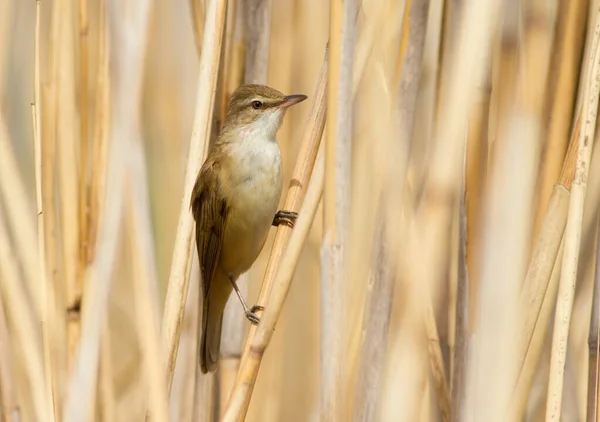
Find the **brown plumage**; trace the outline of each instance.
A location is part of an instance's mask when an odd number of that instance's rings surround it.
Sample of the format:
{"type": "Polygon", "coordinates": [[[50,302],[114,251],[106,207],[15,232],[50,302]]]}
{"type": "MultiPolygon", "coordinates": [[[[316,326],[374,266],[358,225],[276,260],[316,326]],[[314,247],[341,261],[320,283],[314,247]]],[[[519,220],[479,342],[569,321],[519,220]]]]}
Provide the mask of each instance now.
{"type": "MultiPolygon", "coordinates": [[[[222,322],[224,308],[239,275],[248,270],[261,251],[276,212],[281,192],[281,159],[275,136],[288,107],[306,99],[303,95],[285,96],[278,91],[262,85],[242,85],[232,94],[221,133],[210,152],[199,173],[192,193],[190,204],[196,224],[196,240],[202,278],[202,333],[199,348],[202,373],[216,370],[219,357],[222,322]]],[[[247,317],[254,323],[258,323],[258,318],[239,295],[247,317]]]]}

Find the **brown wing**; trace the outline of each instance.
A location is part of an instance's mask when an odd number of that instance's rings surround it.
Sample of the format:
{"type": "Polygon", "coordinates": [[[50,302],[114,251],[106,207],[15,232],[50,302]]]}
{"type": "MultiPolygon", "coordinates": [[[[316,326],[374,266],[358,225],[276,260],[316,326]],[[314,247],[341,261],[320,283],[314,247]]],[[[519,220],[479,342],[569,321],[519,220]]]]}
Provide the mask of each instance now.
{"type": "Polygon", "coordinates": [[[198,176],[192,193],[190,205],[196,224],[196,242],[202,276],[203,293],[205,298],[207,297],[219,258],[223,240],[225,224],[227,217],[227,205],[221,189],[219,178],[219,171],[220,163],[213,157],[209,157],[203,166],[198,176]]]}

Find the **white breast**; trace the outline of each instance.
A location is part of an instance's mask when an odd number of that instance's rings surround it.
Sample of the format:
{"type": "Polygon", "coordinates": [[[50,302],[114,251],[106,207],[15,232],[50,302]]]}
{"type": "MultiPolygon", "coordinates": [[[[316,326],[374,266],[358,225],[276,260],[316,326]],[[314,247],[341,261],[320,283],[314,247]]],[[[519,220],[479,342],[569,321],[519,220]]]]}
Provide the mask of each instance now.
{"type": "Polygon", "coordinates": [[[231,147],[231,158],[238,168],[233,172],[232,179],[236,194],[231,197],[230,209],[224,242],[223,252],[235,247],[236,253],[223,256],[223,266],[236,275],[245,271],[250,267],[262,248],[278,206],[282,190],[281,157],[279,148],[274,139],[268,139],[252,137],[247,137],[231,147]]]}

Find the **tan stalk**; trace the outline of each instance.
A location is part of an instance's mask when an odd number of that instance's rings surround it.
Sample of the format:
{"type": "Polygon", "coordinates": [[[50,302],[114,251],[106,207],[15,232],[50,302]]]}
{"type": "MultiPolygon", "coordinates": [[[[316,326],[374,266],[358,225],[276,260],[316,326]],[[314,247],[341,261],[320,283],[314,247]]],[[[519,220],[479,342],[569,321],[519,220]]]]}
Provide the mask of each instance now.
{"type": "Polygon", "coordinates": [[[587,400],[587,421],[592,422],[596,422],[598,415],[598,381],[599,367],[598,362],[599,346],[598,335],[599,331],[600,281],[600,227],[598,218],[596,218],[596,256],[592,302],[592,308],[588,338],[589,361],[588,365],[587,400]]]}
{"type": "MultiPolygon", "coordinates": [[[[53,301],[50,305],[54,308],[55,322],[49,321],[52,329],[52,359],[55,366],[54,387],[55,391],[54,404],[56,419],[61,419],[65,385],[68,377],[68,350],[65,315],[63,313],[66,298],[64,280],[61,263],[62,249],[59,238],[59,198],[57,198],[57,116],[59,105],[56,101],[56,92],[58,84],[58,68],[60,64],[60,36],[61,12],[58,3],[53,3],[51,11],[50,21],[48,80],[44,82],[41,88],[41,108],[42,170],[42,196],[44,219],[45,256],[47,284],[47,292],[53,295],[53,301]]],[[[42,8],[49,3],[43,2],[42,8]]],[[[45,38],[41,36],[40,43],[45,38]]]]}
{"type": "Polygon", "coordinates": [[[11,330],[14,334],[13,353],[22,354],[27,380],[33,403],[33,412],[36,421],[48,421],[52,418],[48,413],[47,400],[43,386],[45,385],[44,375],[43,358],[38,336],[39,330],[37,325],[35,313],[29,305],[26,295],[22,288],[23,284],[18,266],[18,259],[13,253],[2,208],[0,208],[0,263],[0,275],[2,279],[0,290],[6,311],[7,320],[11,323],[11,330]]]}
{"type": "Polygon", "coordinates": [[[19,407],[16,395],[16,388],[13,365],[13,359],[11,356],[10,346],[11,342],[9,338],[6,317],[3,303],[0,299],[0,408],[2,411],[0,418],[3,422],[17,422],[21,420],[19,407]]]}
{"type": "Polygon", "coordinates": [[[12,147],[4,114],[0,109],[0,193],[5,204],[10,204],[6,208],[7,218],[14,235],[16,250],[24,272],[26,286],[35,309],[36,321],[43,313],[43,302],[42,291],[39,287],[38,277],[39,273],[38,269],[39,263],[37,256],[36,238],[34,227],[31,223],[33,216],[30,209],[24,185],[12,147]]]}
{"type": "Polygon", "coordinates": [[[208,150],[212,116],[222,40],[226,14],[227,0],[209,0],[206,15],[206,24],[202,47],[194,122],[186,170],[184,190],[176,236],[162,324],[163,350],[167,380],[167,392],[170,393],[175,365],[188,287],[190,270],[194,248],[193,230],[194,222],[189,207],[190,196],[196,177],[208,150]]]}
{"type": "MultiPolygon", "coordinates": [[[[441,104],[435,130],[431,160],[426,165],[428,170],[423,196],[415,217],[415,226],[419,232],[418,243],[405,245],[407,255],[414,256],[415,250],[419,250],[419,258],[409,261],[407,273],[412,282],[423,286],[426,304],[424,311],[430,345],[436,341],[436,331],[434,315],[436,297],[446,271],[445,262],[445,251],[449,243],[450,222],[461,184],[460,173],[464,166],[465,125],[475,89],[475,85],[465,78],[466,74],[479,74],[485,66],[485,58],[490,47],[493,27],[492,18],[498,12],[499,2],[466,2],[460,32],[457,39],[456,54],[450,64],[447,87],[440,94],[441,104]]],[[[436,349],[430,349],[431,363],[435,369],[434,378],[439,392],[445,392],[437,399],[449,404],[449,392],[438,346],[436,349]]]]}
{"type": "Polygon", "coordinates": [[[112,283],[112,275],[122,219],[127,160],[130,153],[130,145],[139,125],[139,103],[141,99],[141,85],[146,47],[149,8],[149,2],[136,2],[137,8],[133,13],[123,14],[125,5],[116,1],[109,3],[109,20],[114,49],[113,59],[116,77],[112,81],[112,91],[118,94],[115,99],[110,122],[110,145],[108,160],[106,191],[111,195],[106,195],[102,219],[96,242],[94,259],[87,268],[84,282],[87,294],[82,317],[82,335],[70,381],[66,400],[64,422],[73,422],[82,420],[90,414],[96,393],[101,339],[106,318],[112,283]]]}
{"type": "Polygon", "coordinates": [[[564,370],[566,359],[566,353],[574,296],[582,226],[582,222],[590,160],[592,149],[598,105],[598,96],[600,92],[600,9],[596,14],[596,23],[590,58],[589,73],[585,88],[582,115],[583,122],[582,132],[580,136],[576,169],[571,191],[569,210],[565,232],[565,247],[559,287],[552,345],[552,351],[546,417],[546,421],[559,420],[561,412],[564,370]]]}
{"type": "Polygon", "coordinates": [[[580,64],[584,48],[586,21],[589,0],[570,0],[559,2],[558,16],[558,23],[556,31],[555,44],[552,56],[552,63],[548,86],[554,87],[548,99],[548,124],[546,135],[545,153],[541,162],[538,185],[539,194],[535,220],[536,225],[534,235],[536,239],[542,225],[554,186],[559,175],[567,147],[567,141],[572,122],[575,102],[577,95],[577,85],[580,75],[580,64]]]}
{"type": "Polygon", "coordinates": [[[531,257],[521,292],[520,300],[523,305],[524,313],[517,346],[521,348],[517,354],[518,364],[520,369],[513,395],[509,412],[509,420],[521,420],[524,413],[533,379],[546,338],[548,325],[554,306],[558,283],[562,253],[558,253],[566,224],[571,184],[573,179],[577,149],[581,127],[581,117],[578,118],[575,124],[559,180],[555,186],[531,257]]]}
{"type": "Polygon", "coordinates": [[[133,259],[133,283],[134,305],[136,309],[136,323],[142,355],[142,364],[148,385],[148,400],[147,408],[152,420],[161,422],[169,420],[168,411],[168,404],[164,379],[164,373],[161,366],[159,325],[160,317],[158,291],[158,279],[154,254],[154,242],[152,238],[152,229],[148,194],[147,179],[141,140],[138,138],[134,146],[129,164],[130,168],[129,209],[129,225],[131,247],[133,259]]]}
{"type": "MultiPolygon", "coordinates": [[[[393,192],[393,196],[401,196],[404,182],[409,143],[413,136],[417,99],[429,9],[429,1],[415,0],[404,4],[404,18],[399,59],[399,67],[396,71],[393,95],[398,96],[393,101],[399,119],[400,137],[392,136],[393,131],[387,131],[386,136],[388,143],[394,142],[399,145],[386,145],[390,156],[395,150],[393,166],[388,169],[378,212],[375,246],[370,284],[365,301],[360,355],[358,363],[354,405],[354,420],[374,420],[380,390],[379,386],[388,340],[388,329],[393,293],[394,275],[396,271],[395,257],[398,252],[398,241],[392,237],[398,236],[398,225],[394,224],[391,209],[396,209],[386,197],[393,192]]],[[[450,401],[444,401],[443,407],[447,410],[450,401]]]]}
{"type": "Polygon", "coordinates": [[[252,339],[249,347],[250,353],[243,359],[229,403],[221,422],[243,421],[246,415],[261,362],[274,330],[276,322],[280,314],[287,296],[300,254],[316,213],[323,192],[324,178],[323,158],[315,162],[315,169],[297,220],[285,255],[282,259],[275,278],[272,292],[258,327],[256,334],[252,339]]]}
{"type": "Polygon", "coordinates": [[[330,0],[329,56],[325,157],[326,179],[323,197],[323,232],[321,250],[321,372],[320,416],[322,421],[347,420],[347,403],[350,378],[346,366],[345,358],[348,345],[346,321],[349,289],[345,287],[347,272],[347,243],[349,224],[352,136],[352,114],[353,110],[352,91],[353,78],[351,70],[345,68],[351,65],[354,55],[356,17],[360,5],[357,0],[346,1],[330,0]]]}
{"type": "Polygon", "coordinates": [[[79,253],[79,263],[76,290],[82,292],[81,280],[88,262],[89,234],[89,207],[88,182],[88,169],[89,139],[88,135],[89,119],[88,94],[89,87],[88,62],[89,25],[88,18],[88,0],[79,0],[79,85],[78,89],[79,95],[80,128],[79,141],[80,166],[78,183],[79,197],[78,211],[80,244],[79,253]]]}
{"type": "Polygon", "coordinates": [[[198,57],[201,57],[202,46],[204,34],[205,16],[205,0],[189,0],[192,14],[192,20],[194,35],[194,41],[197,51],[198,57]]]}
{"type": "Polygon", "coordinates": [[[244,9],[246,36],[245,66],[244,83],[250,83],[266,84],[267,80],[267,71],[268,67],[271,19],[271,0],[248,0],[244,2],[244,9]]]}
{"type": "Polygon", "coordinates": [[[64,287],[66,296],[67,332],[69,367],[71,368],[79,341],[80,333],[81,307],[81,283],[78,283],[79,251],[78,184],[78,168],[79,160],[77,154],[79,119],[77,107],[75,84],[76,79],[75,66],[75,53],[73,47],[75,40],[74,28],[75,16],[74,3],[66,0],[61,0],[54,5],[59,9],[60,23],[58,46],[59,64],[57,70],[57,83],[55,95],[57,114],[57,126],[58,176],[60,200],[60,221],[64,278],[64,287]]]}
{"type": "Polygon", "coordinates": [[[99,396],[101,420],[103,422],[111,422],[116,420],[115,399],[113,380],[113,368],[111,354],[111,340],[110,331],[108,325],[108,321],[105,321],[103,330],[101,335],[100,364],[99,396]]]}
{"type": "Polygon", "coordinates": [[[37,231],[39,267],[40,272],[39,276],[42,286],[43,313],[40,317],[42,336],[42,342],[44,363],[46,400],[48,400],[46,409],[49,420],[56,420],[58,415],[54,405],[57,393],[54,389],[54,369],[52,364],[51,341],[55,336],[50,334],[57,320],[55,313],[55,300],[53,286],[49,284],[47,274],[45,236],[46,232],[44,222],[45,218],[43,202],[43,171],[42,166],[43,160],[41,120],[42,108],[40,74],[40,26],[41,22],[40,11],[41,6],[40,0],[36,0],[36,17],[34,51],[34,102],[32,106],[32,117],[34,141],[34,152],[36,191],[37,225],[37,231]]]}

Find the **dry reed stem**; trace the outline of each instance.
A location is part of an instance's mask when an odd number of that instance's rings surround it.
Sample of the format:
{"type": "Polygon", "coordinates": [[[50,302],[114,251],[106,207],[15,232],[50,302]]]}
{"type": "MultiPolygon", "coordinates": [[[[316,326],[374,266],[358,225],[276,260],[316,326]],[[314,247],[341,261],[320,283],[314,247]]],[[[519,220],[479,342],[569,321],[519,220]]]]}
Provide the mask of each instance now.
{"type": "Polygon", "coordinates": [[[196,108],[186,170],[185,181],[169,279],[162,324],[163,350],[167,375],[167,392],[170,393],[175,365],[188,287],[194,240],[192,235],[194,222],[188,206],[194,183],[208,149],[211,125],[211,119],[214,102],[223,33],[226,15],[227,0],[209,0],[206,15],[206,25],[203,40],[197,91],[196,108]]]}
{"type": "MultiPolygon", "coordinates": [[[[326,47],[325,55],[314,94],[311,107],[302,139],[301,146],[289,185],[283,209],[298,212],[302,204],[307,186],[311,178],[324,130],[326,118],[327,84],[329,58],[328,47],[326,47]]],[[[271,252],[268,260],[257,303],[263,304],[268,302],[275,282],[275,276],[290,240],[293,230],[286,225],[281,225],[277,228],[271,252]]],[[[252,324],[249,330],[245,344],[243,356],[249,355],[251,342],[258,328],[252,324]]]]}
{"type": "Polygon", "coordinates": [[[490,417],[494,420],[503,420],[510,406],[512,392],[518,375],[517,352],[514,342],[521,319],[522,310],[521,306],[513,307],[508,315],[502,311],[518,303],[519,295],[526,270],[531,231],[529,227],[535,188],[536,173],[539,157],[538,128],[537,120],[527,113],[522,114],[523,107],[516,106],[507,121],[508,127],[502,131],[497,143],[495,167],[492,174],[486,206],[486,215],[483,236],[482,272],[478,308],[478,329],[474,339],[474,356],[469,365],[474,381],[471,386],[469,405],[475,413],[474,420],[490,417]]]}
{"type": "Polygon", "coordinates": [[[79,264],[76,290],[82,292],[81,280],[88,262],[89,234],[89,213],[88,176],[88,154],[89,150],[88,127],[89,123],[88,100],[88,37],[89,28],[88,15],[88,0],[79,0],[79,85],[78,89],[79,95],[80,128],[79,141],[80,164],[79,171],[79,202],[78,207],[79,229],[79,264]]]}
{"type": "Polygon", "coordinates": [[[31,223],[32,213],[28,201],[25,188],[10,141],[9,134],[4,114],[0,109],[0,191],[5,204],[10,205],[6,207],[6,211],[9,225],[13,231],[19,261],[21,263],[29,296],[33,303],[37,321],[43,313],[43,302],[42,291],[39,287],[38,277],[39,273],[35,232],[31,223]]]}
{"type": "Polygon", "coordinates": [[[248,83],[265,84],[267,81],[270,37],[271,19],[271,0],[248,0],[244,2],[244,11],[246,34],[246,43],[244,75],[244,82],[248,83]]]}
{"type": "Polygon", "coordinates": [[[158,291],[158,277],[155,262],[149,201],[147,189],[147,179],[141,141],[139,137],[135,143],[130,162],[129,215],[129,224],[131,248],[133,257],[133,286],[134,304],[136,312],[136,329],[142,353],[142,364],[148,384],[148,411],[152,420],[157,421],[169,421],[167,398],[160,352],[160,334],[159,330],[160,318],[158,291]]]}
{"type": "Polygon", "coordinates": [[[189,0],[192,14],[192,20],[194,36],[194,40],[198,56],[201,57],[203,39],[204,35],[205,15],[205,0],[189,0]]]}
{"type": "Polygon", "coordinates": [[[538,185],[539,193],[534,232],[535,239],[540,231],[553,188],[560,171],[567,146],[566,141],[571,127],[575,101],[577,94],[577,84],[580,75],[579,66],[582,57],[585,40],[586,17],[588,8],[588,0],[571,0],[560,2],[560,7],[557,14],[559,18],[552,60],[552,73],[549,79],[554,87],[551,98],[549,98],[548,124],[546,139],[545,153],[541,162],[538,185]]]}
{"type": "Polygon", "coordinates": [[[46,411],[51,421],[57,419],[57,412],[54,398],[58,394],[54,391],[54,369],[52,365],[51,340],[56,338],[50,334],[50,327],[54,327],[56,319],[54,312],[55,300],[53,286],[49,284],[46,261],[45,230],[45,220],[43,200],[43,172],[42,165],[43,161],[41,116],[42,110],[40,74],[40,31],[41,19],[40,14],[41,2],[37,0],[36,5],[35,37],[34,44],[34,102],[32,106],[32,123],[34,139],[34,156],[37,220],[37,241],[40,274],[39,278],[41,282],[43,315],[40,315],[44,364],[46,397],[48,401],[46,411]]]}
{"type": "Polygon", "coordinates": [[[352,68],[354,57],[355,33],[355,23],[360,4],[358,0],[345,1],[331,0],[330,5],[328,92],[327,97],[327,120],[325,154],[326,180],[323,197],[323,233],[321,251],[321,369],[320,416],[323,421],[347,420],[346,410],[347,394],[349,379],[345,366],[347,328],[346,323],[348,300],[348,289],[344,287],[348,269],[346,262],[349,219],[352,137],[352,116],[353,106],[352,93],[353,83],[352,68]]]}
{"type": "Polygon", "coordinates": [[[485,183],[487,176],[488,142],[488,129],[490,110],[491,93],[490,68],[490,60],[488,56],[485,68],[476,78],[477,89],[471,110],[468,125],[465,176],[465,197],[467,218],[466,219],[466,255],[469,283],[469,302],[472,306],[468,315],[471,329],[475,327],[476,312],[474,308],[477,302],[477,288],[480,283],[480,254],[481,224],[483,209],[483,199],[485,183]]]}
{"type": "MultiPolygon", "coordinates": [[[[54,405],[57,419],[61,419],[65,385],[68,375],[68,350],[65,315],[62,314],[64,303],[64,287],[62,274],[59,274],[61,254],[61,249],[58,237],[59,229],[58,222],[57,183],[57,122],[58,104],[56,100],[56,93],[58,81],[58,68],[60,64],[60,9],[56,3],[52,5],[50,20],[49,61],[49,75],[42,87],[41,119],[42,159],[42,197],[44,217],[45,260],[48,294],[54,297],[49,303],[53,308],[52,314],[56,320],[49,322],[53,334],[51,343],[55,368],[54,385],[55,390],[54,405]]],[[[48,3],[42,3],[42,7],[48,3]]]]}
{"type": "Polygon", "coordinates": [[[451,421],[461,421],[461,417],[464,413],[464,399],[466,395],[466,371],[468,360],[469,342],[468,331],[469,327],[468,318],[468,285],[469,275],[467,267],[467,213],[464,199],[459,206],[459,237],[456,297],[454,333],[454,346],[451,350],[450,388],[451,392],[451,421]]]}
{"type": "MultiPolygon", "coordinates": [[[[195,404],[197,387],[196,384],[197,374],[200,370],[198,363],[198,357],[199,355],[198,346],[200,299],[199,301],[200,288],[199,283],[191,283],[189,287],[180,343],[178,358],[175,371],[169,406],[170,417],[172,421],[192,422],[195,404]]],[[[193,277],[194,268],[196,260],[194,260],[191,277],[193,277]]],[[[206,406],[210,407],[209,403],[205,402],[206,406]]]]}
{"type": "Polygon", "coordinates": [[[249,352],[243,359],[227,409],[221,422],[240,422],[245,419],[258,372],[264,353],[274,331],[277,320],[283,308],[299,258],[303,246],[315,216],[323,192],[324,178],[324,166],[322,154],[321,158],[316,161],[313,176],[309,185],[285,255],[282,259],[277,271],[273,288],[255,335],[252,339],[249,348],[249,352]]]}
{"type": "Polygon", "coordinates": [[[33,413],[38,421],[49,421],[51,416],[47,414],[47,400],[43,386],[45,385],[44,375],[43,358],[38,339],[39,330],[36,324],[35,312],[30,307],[25,293],[22,288],[23,284],[18,266],[18,259],[13,253],[2,209],[0,207],[0,263],[0,275],[2,279],[0,290],[7,314],[7,318],[10,322],[15,338],[13,345],[13,354],[17,353],[23,355],[26,375],[33,402],[33,413]]]}
{"type": "MultiPolygon", "coordinates": [[[[448,245],[450,222],[460,186],[460,174],[463,167],[464,147],[464,126],[475,90],[475,85],[470,83],[467,75],[478,74],[484,66],[484,58],[490,45],[493,26],[492,19],[498,7],[498,1],[482,2],[473,1],[466,4],[456,50],[456,55],[449,70],[447,92],[442,92],[441,99],[440,113],[436,126],[431,162],[427,164],[428,174],[422,201],[415,219],[420,232],[419,245],[405,246],[409,248],[417,248],[424,259],[409,263],[409,274],[417,279],[412,282],[424,285],[426,296],[426,319],[430,340],[436,340],[435,321],[432,317],[434,306],[431,302],[445,273],[444,260],[445,249],[448,245]],[[451,105],[445,102],[452,101],[451,105]]],[[[443,401],[449,400],[447,383],[443,383],[445,376],[440,355],[436,351],[430,358],[430,363],[436,370],[437,390],[443,394],[437,398],[443,401]]]]}
{"type": "Polygon", "coordinates": [[[0,408],[2,411],[0,418],[3,422],[20,422],[20,415],[19,406],[16,397],[16,386],[12,367],[13,365],[10,348],[11,343],[9,338],[6,318],[2,300],[0,300],[0,408]]]}
{"type": "Polygon", "coordinates": [[[575,175],[571,189],[571,193],[567,223],[565,230],[565,247],[558,296],[552,345],[552,351],[546,417],[547,421],[558,420],[561,413],[565,360],[574,296],[582,227],[582,222],[590,160],[594,136],[600,90],[600,8],[596,13],[596,20],[589,64],[589,74],[585,86],[582,116],[583,126],[579,141],[578,154],[575,175]]]}
{"type": "Polygon", "coordinates": [[[516,345],[521,349],[517,352],[520,370],[511,402],[509,413],[509,420],[520,420],[525,409],[531,386],[546,337],[547,327],[555,299],[555,295],[558,279],[553,277],[560,269],[559,250],[567,219],[568,206],[571,184],[573,179],[577,154],[577,149],[581,127],[581,115],[578,115],[569,143],[569,149],[565,158],[558,182],[555,186],[540,230],[536,241],[522,288],[520,301],[523,305],[524,312],[520,338],[516,345]]]}
{"type": "Polygon", "coordinates": [[[106,17],[106,0],[99,0],[98,35],[98,69],[96,77],[96,102],[95,113],[93,118],[94,124],[92,136],[92,156],[90,172],[90,185],[88,219],[89,235],[88,233],[87,258],[88,263],[94,259],[97,233],[100,223],[100,218],[103,214],[103,208],[106,191],[106,178],[108,147],[108,138],[110,122],[110,86],[111,82],[109,68],[109,44],[106,17]]]}
{"type": "Polygon", "coordinates": [[[596,256],[592,302],[592,308],[588,338],[589,360],[588,368],[587,397],[587,421],[596,422],[597,418],[598,396],[598,375],[600,367],[598,365],[599,343],[598,333],[599,327],[600,285],[600,264],[599,260],[600,256],[600,221],[597,215],[596,220],[596,256]]]}
{"type": "Polygon", "coordinates": [[[77,281],[79,270],[79,252],[78,175],[77,166],[79,161],[77,153],[79,119],[76,99],[75,80],[75,54],[73,50],[74,36],[74,3],[66,0],[62,0],[55,4],[59,11],[60,21],[58,54],[60,63],[57,68],[56,107],[58,112],[57,117],[57,125],[58,177],[60,197],[60,219],[64,281],[63,287],[66,295],[66,305],[69,367],[71,367],[80,337],[81,303],[81,284],[77,281]]]}
{"type": "Polygon", "coordinates": [[[120,231],[123,200],[123,186],[125,158],[124,154],[126,150],[121,143],[125,142],[117,128],[111,128],[111,146],[109,151],[106,189],[112,193],[105,197],[104,212],[96,243],[96,254],[94,259],[87,268],[84,280],[84,285],[88,293],[82,317],[82,335],[68,388],[64,420],[68,422],[83,421],[88,413],[89,404],[92,400],[96,386],[97,368],[101,334],[103,330],[112,280],[112,274],[120,231]]]}
{"type": "Polygon", "coordinates": [[[100,360],[99,391],[100,395],[99,399],[100,403],[100,407],[101,421],[106,422],[111,422],[116,420],[115,399],[113,380],[112,376],[113,372],[113,368],[111,354],[111,342],[108,321],[105,321],[101,340],[100,360]]]}
{"type": "Polygon", "coordinates": [[[116,2],[111,3],[109,24],[112,31],[111,39],[114,40],[115,53],[112,57],[116,71],[112,86],[112,92],[119,94],[115,99],[111,117],[110,134],[111,141],[108,158],[106,191],[111,193],[105,197],[104,211],[95,249],[95,258],[87,268],[85,276],[86,299],[82,317],[82,335],[69,387],[65,409],[65,422],[73,422],[83,420],[89,413],[95,394],[101,337],[106,319],[109,295],[111,290],[112,274],[122,218],[124,195],[125,168],[130,151],[130,143],[139,124],[139,102],[141,98],[141,86],[149,9],[149,2],[136,2],[138,7],[134,13],[128,14],[125,23],[118,19],[123,6],[116,2]]]}

